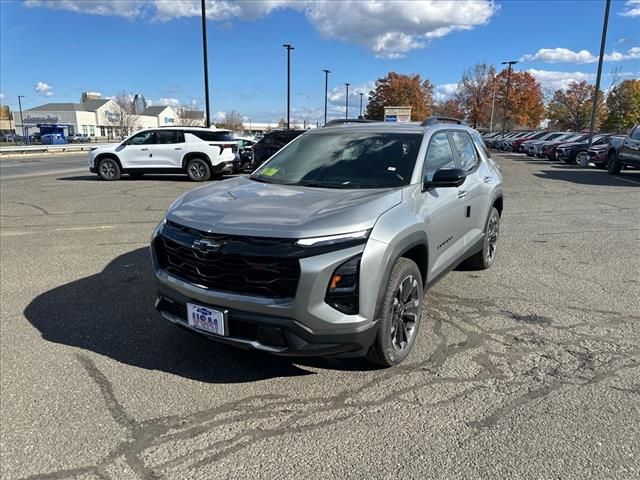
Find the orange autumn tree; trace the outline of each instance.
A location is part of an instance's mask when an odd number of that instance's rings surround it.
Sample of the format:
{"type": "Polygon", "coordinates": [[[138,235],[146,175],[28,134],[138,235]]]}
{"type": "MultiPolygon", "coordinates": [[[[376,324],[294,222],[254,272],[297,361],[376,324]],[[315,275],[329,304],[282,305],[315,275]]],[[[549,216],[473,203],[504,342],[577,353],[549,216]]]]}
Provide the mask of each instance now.
{"type": "Polygon", "coordinates": [[[387,76],[376,80],[374,89],[369,93],[366,118],[376,120],[384,120],[384,106],[412,106],[411,121],[421,121],[431,115],[431,106],[433,102],[433,86],[429,80],[423,80],[419,74],[405,75],[394,72],[390,72],[387,76]]]}
{"type": "MultiPolygon", "coordinates": [[[[506,126],[508,131],[514,128],[525,128],[534,129],[539,126],[544,117],[545,110],[543,93],[540,83],[527,71],[511,71],[509,97],[509,105],[506,126]]],[[[508,70],[502,70],[495,78],[496,96],[494,119],[494,125],[501,127],[503,119],[508,70]]]]}

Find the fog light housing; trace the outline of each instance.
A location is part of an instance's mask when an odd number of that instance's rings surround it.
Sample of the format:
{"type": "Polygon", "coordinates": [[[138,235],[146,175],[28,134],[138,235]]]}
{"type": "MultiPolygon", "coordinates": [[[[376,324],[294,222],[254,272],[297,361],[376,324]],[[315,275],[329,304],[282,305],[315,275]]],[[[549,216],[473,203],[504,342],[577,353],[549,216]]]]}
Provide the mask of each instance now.
{"type": "Polygon", "coordinates": [[[360,254],[348,260],[337,267],[333,273],[328,284],[325,298],[325,302],[333,308],[345,314],[354,315],[358,313],[359,309],[359,275],[360,263],[362,255],[360,254]]]}

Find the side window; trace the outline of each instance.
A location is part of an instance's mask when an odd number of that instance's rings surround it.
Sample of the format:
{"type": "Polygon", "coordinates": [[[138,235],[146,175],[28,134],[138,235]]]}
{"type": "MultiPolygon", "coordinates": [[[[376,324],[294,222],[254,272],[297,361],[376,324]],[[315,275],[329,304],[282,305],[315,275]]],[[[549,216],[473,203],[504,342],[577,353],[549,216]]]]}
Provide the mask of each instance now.
{"type": "Polygon", "coordinates": [[[424,179],[431,182],[436,171],[442,168],[456,168],[454,157],[446,131],[441,131],[432,135],[427,150],[424,169],[424,179]]]}
{"type": "Polygon", "coordinates": [[[477,131],[472,132],[472,137],[479,151],[481,148],[482,150],[485,154],[487,158],[491,158],[491,156],[490,152],[481,136],[477,131]]]}
{"type": "Polygon", "coordinates": [[[147,145],[155,143],[156,131],[146,131],[137,134],[129,139],[127,143],[131,145],[147,145]]]}
{"type": "Polygon", "coordinates": [[[178,130],[180,131],[176,131],[177,135],[177,143],[185,143],[185,140],[184,131],[178,130]]]}
{"type": "Polygon", "coordinates": [[[157,139],[156,144],[172,144],[177,143],[177,132],[174,130],[159,130],[157,133],[157,139]]]}
{"type": "Polygon", "coordinates": [[[461,164],[459,167],[468,172],[472,170],[478,165],[478,156],[470,136],[467,132],[459,131],[451,131],[450,133],[453,143],[455,149],[461,164]]]}
{"type": "Polygon", "coordinates": [[[634,130],[630,136],[631,139],[636,140],[640,140],[640,125],[637,125],[634,130]]]}

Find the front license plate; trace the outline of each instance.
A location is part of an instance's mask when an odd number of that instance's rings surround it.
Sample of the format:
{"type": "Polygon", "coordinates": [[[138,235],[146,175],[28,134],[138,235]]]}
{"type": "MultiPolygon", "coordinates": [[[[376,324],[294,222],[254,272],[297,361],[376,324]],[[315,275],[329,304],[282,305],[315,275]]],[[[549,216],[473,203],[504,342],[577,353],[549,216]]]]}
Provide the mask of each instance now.
{"type": "Polygon", "coordinates": [[[188,325],[200,330],[213,334],[222,336],[226,336],[224,317],[224,313],[221,311],[212,309],[195,304],[187,303],[187,309],[188,325]]]}

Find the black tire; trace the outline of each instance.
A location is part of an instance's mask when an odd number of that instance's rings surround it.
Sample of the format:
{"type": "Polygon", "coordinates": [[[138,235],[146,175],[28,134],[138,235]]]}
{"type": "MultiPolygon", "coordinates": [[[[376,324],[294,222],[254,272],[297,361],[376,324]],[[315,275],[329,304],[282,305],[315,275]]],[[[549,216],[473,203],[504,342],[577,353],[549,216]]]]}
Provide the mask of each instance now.
{"type": "Polygon", "coordinates": [[[143,178],[144,174],[143,172],[131,172],[128,174],[131,179],[136,180],[143,178]]]}
{"type": "Polygon", "coordinates": [[[607,170],[609,174],[614,175],[619,175],[621,170],[622,166],[615,152],[611,152],[608,157],[607,166],[607,170]]]}
{"type": "Polygon", "coordinates": [[[190,180],[196,182],[201,182],[209,180],[211,177],[211,170],[210,166],[207,161],[201,158],[197,157],[190,159],[187,163],[186,168],[186,172],[190,180]]]}
{"type": "Polygon", "coordinates": [[[377,335],[367,354],[367,358],[374,363],[386,367],[398,365],[408,356],[415,342],[419,327],[421,315],[423,294],[423,284],[419,268],[412,260],[400,257],[394,266],[380,304],[376,313],[377,335]]]}
{"type": "Polygon", "coordinates": [[[486,222],[482,250],[465,261],[465,266],[473,270],[482,270],[490,268],[495,261],[497,253],[497,247],[499,236],[499,229],[500,215],[498,211],[495,207],[492,207],[486,222]]]}
{"type": "Polygon", "coordinates": [[[109,181],[115,181],[121,179],[121,169],[119,163],[115,159],[111,157],[107,157],[99,161],[97,169],[98,175],[102,180],[109,181]]]}

